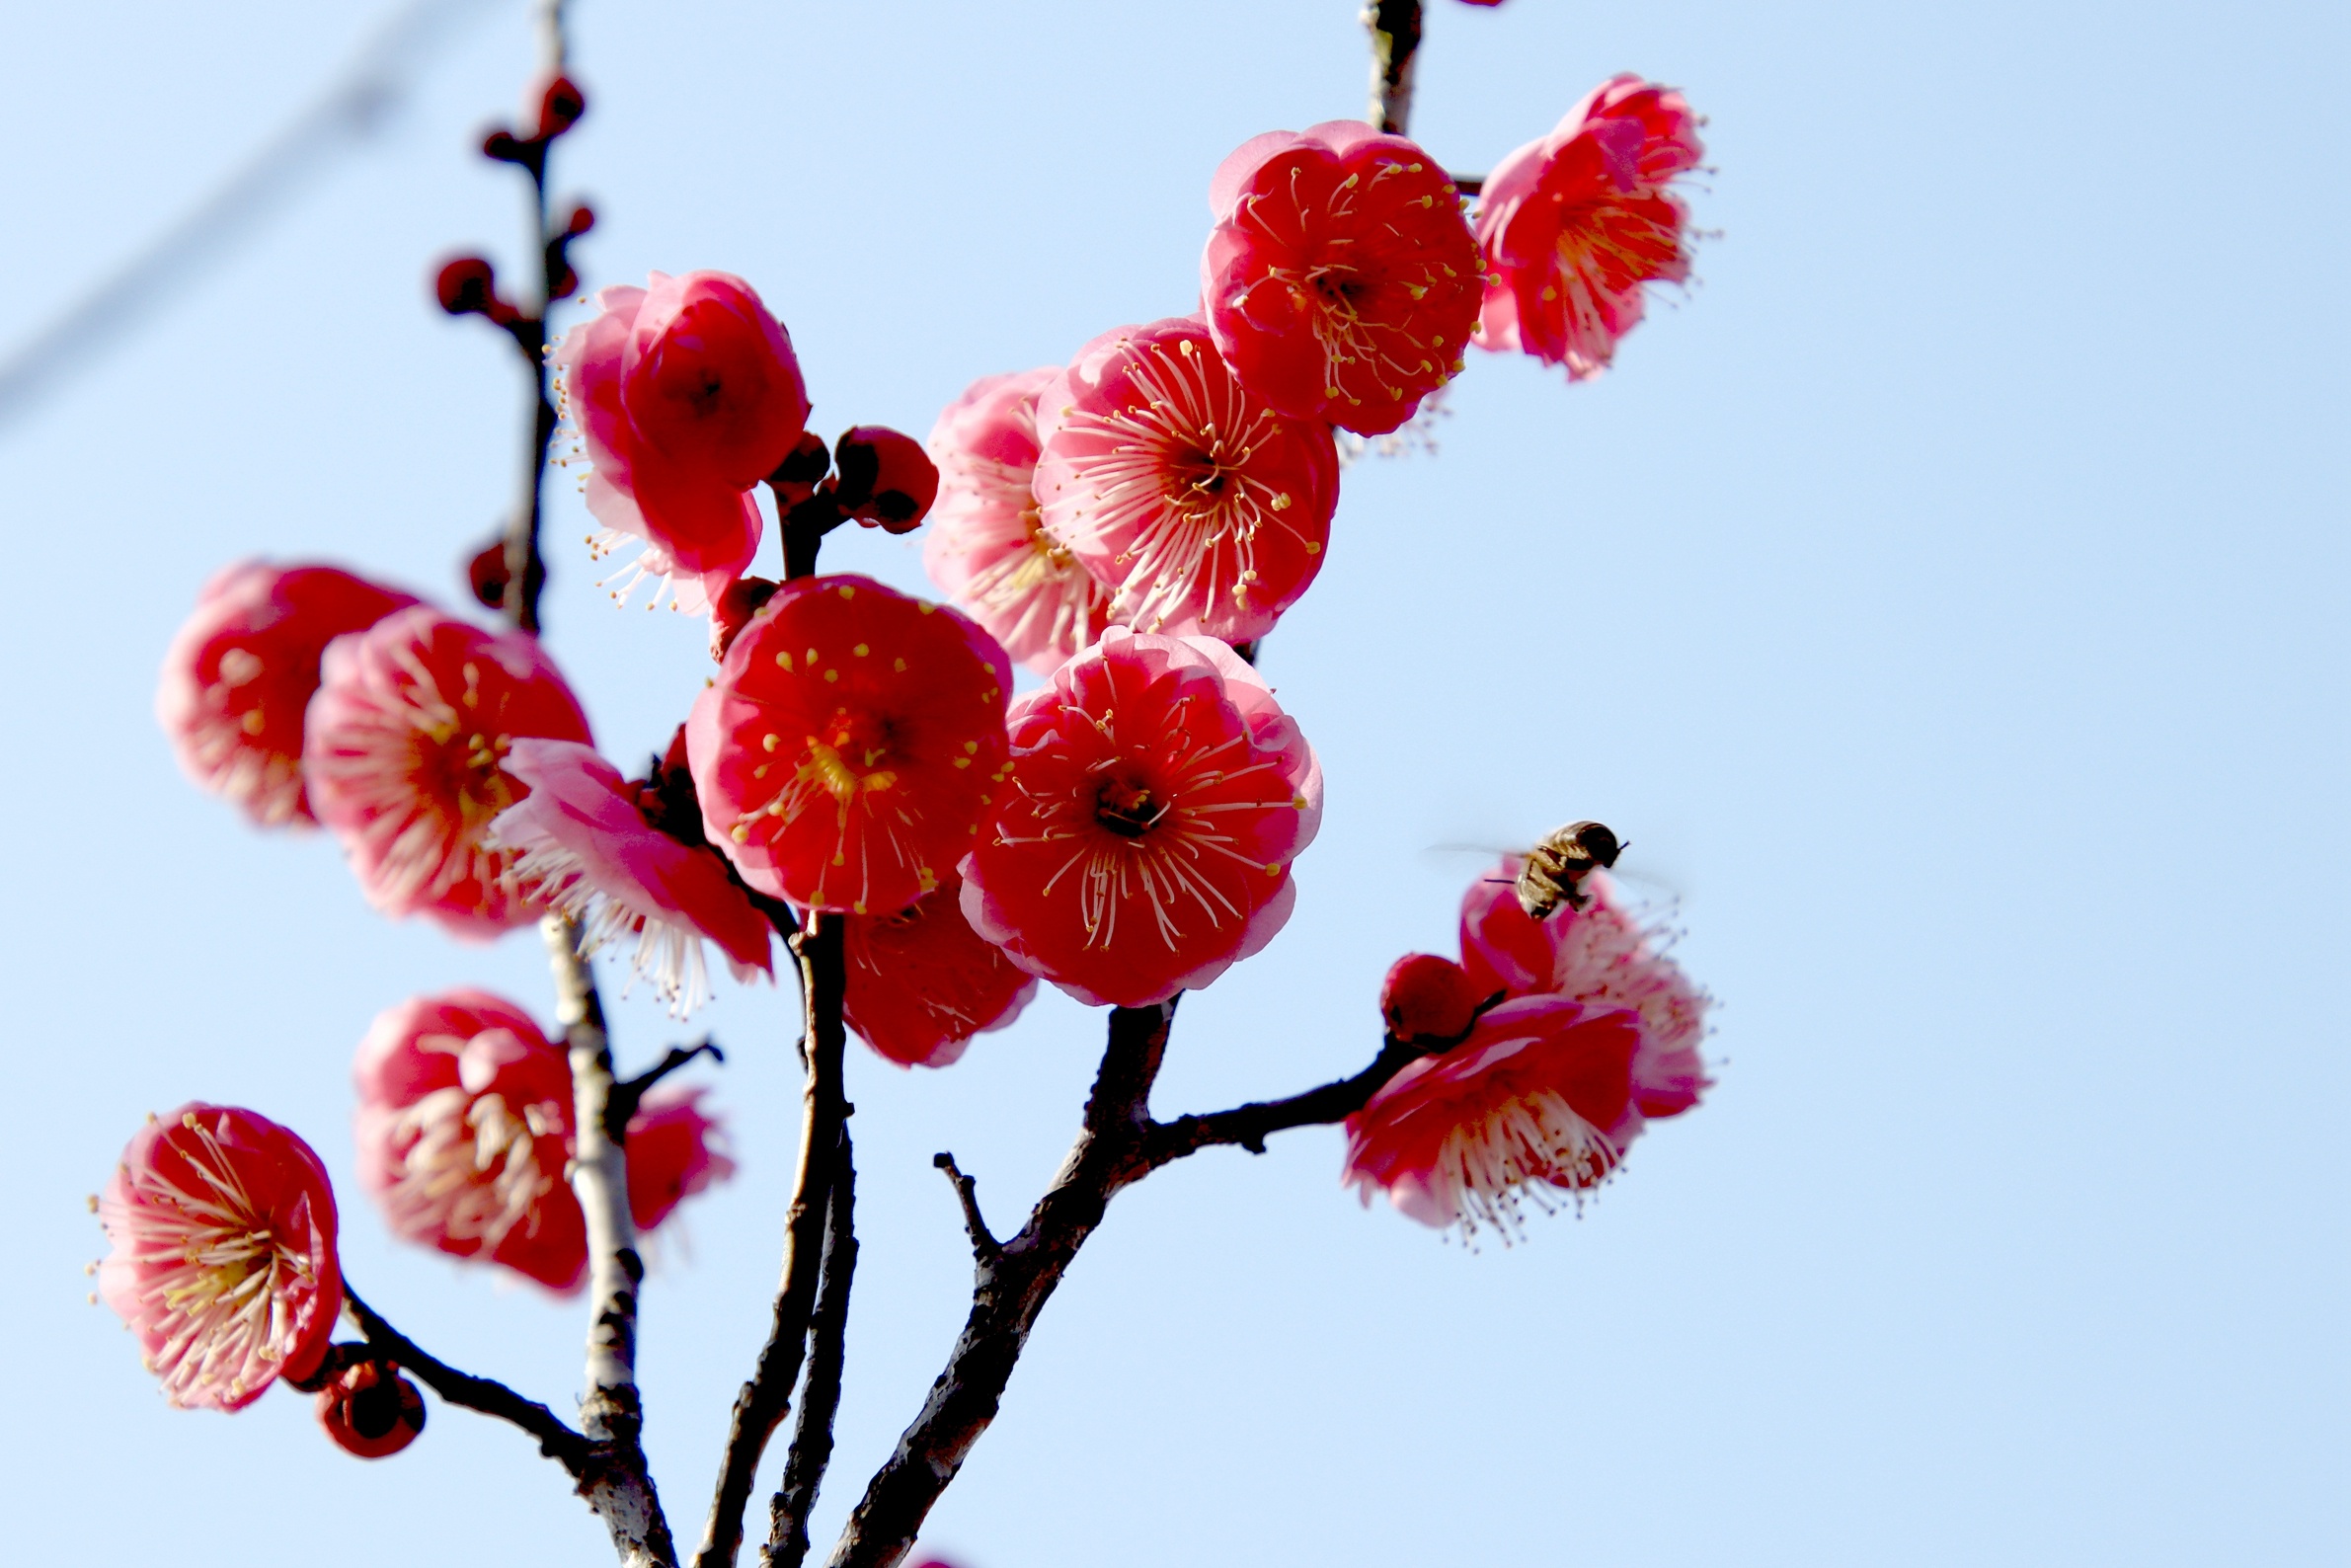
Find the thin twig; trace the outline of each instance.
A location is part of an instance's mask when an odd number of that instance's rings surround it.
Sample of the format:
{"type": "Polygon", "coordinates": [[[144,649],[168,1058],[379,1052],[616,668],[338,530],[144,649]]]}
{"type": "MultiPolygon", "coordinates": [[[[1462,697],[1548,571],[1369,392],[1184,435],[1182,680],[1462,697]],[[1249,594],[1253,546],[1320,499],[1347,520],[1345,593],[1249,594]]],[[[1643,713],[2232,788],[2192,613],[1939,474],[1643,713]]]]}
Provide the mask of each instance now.
{"type": "Polygon", "coordinates": [[[1454,1042],[1431,1041],[1400,1042],[1388,1035],[1374,1059],[1359,1073],[1281,1100],[1246,1104],[1216,1113],[1184,1116],[1167,1123],[1154,1123],[1149,1131],[1148,1157],[1151,1169],[1212,1145],[1234,1144],[1262,1155],[1268,1135],[1294,1128],[1335,1123],[1362,1109],[1376,1092],[1413,1061],[1446,1049],[1454,1042]]]}
{"type": "Polygon", "coordinates": [[[810,1324],[810,1359],[797,1421],[780,1488],[771,1503],[769,1539],[761,1551],[762,1568],[801,1568],[810,1547],[808,1522],[833,1450],[833,1424],[841,1392],[845,1359],[845,1335],[858,1247],[854,1227],[854,1166],[850,1136],[846,1124],[840,1130],[838,1154],[829,1197],[826,1237],[820,1294],[810,1324]]]}
{"type": "Polygon", "coordinates": [[[986,1225],[976,1196],[976,1179],[961,1170],[951,1152],[942,1151],[933,1155],[933,1165],[947,1174],[958,1196],[967,1232],[973,1247],[976,1263],[983,1265],[1000,1250],[1000,1245],[986,1225]]]}
{"type": "Polygon", "coordinates": [[[661,1061],[641,1073],[613,1085],[606,1112],[606,1128],[625,1139],[626,1130],[640,1108],[645,1095],[666,1077],[704,1056],[723,1065],[725,1054],[712,1040],[706,1038],[692,1047],[670,1047],[661,1061]]]}
{"type": "Polygon", "coordinates": [[[552,1413],[547,1406],[526,1399],[503,1383],[457,1371],[425,1351],[400,1332],[353,1292],[345,1281],[344,1312],[365,1340],[367,1349],[414,1374],[445,1402],[509,1422],[538,1441],[542,1454],[557,1460],[577,1481],[585,1478],[591,1468],[593,1445],[552,1413]]]}
{"type": "Polygon", "coordinates": [[[782,1269],[768,1336],[735,1405],[721,1470],[694,1568],[729,1568],[741,1545],[744,1516],[765,1448],[790,1407],[791,1390],[799,1375],[819,1288],[831,1179],[847,1106],[841,1090],[845,975],[842,945],[844,916],[814,911],[791,944],[799,958],[804,1003],[805,1081],[802,1136],[793,1196],[787,1210],[782,1269]]]}
{"type": "Polygon", "coordinates": [[[892,1568],[909,1549],[927,1515],[997,1413],[1004,1388],[1041,1310],[1118,1190],[1147,1173],[1148,1096],[1162,1059],[1175,1005],[1172,1000],[1149,1007],[1113,1009],[1106,1051],[1085,1110],[1083,1126],[1062,1166],[1019,1232],[977,1268],[973,1303],[965,1326],[920,1412],[858,1502],[828,1560],[832,1568],[892,1568]]]}
{"type": "Polygon", "coordinates": [[[1371,36],[1372,65],[1368,118],[1376,131],[1406,135],[1413,95],[1415,61],[1422,35],[1422,0],[1371,0],[1363,16],[1371,36]]]}

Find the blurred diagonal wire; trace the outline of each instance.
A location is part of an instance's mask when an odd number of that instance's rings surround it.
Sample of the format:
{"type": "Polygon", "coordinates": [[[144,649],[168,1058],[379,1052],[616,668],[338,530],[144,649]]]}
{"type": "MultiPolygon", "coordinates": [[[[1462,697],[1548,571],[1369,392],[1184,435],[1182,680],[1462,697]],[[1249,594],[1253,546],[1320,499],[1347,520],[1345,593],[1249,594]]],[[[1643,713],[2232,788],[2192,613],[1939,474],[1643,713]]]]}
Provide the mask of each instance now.
{"type": "Polygon", "coordinates": [[[21,417],[57,385],[218,259],[339,157],[377,134],[407,99],[423,69],[460,22],[474,20],[501,0],[412,0],[374,35],[334,84],[199,203],[0,362],[0,430],[21,417]]]}

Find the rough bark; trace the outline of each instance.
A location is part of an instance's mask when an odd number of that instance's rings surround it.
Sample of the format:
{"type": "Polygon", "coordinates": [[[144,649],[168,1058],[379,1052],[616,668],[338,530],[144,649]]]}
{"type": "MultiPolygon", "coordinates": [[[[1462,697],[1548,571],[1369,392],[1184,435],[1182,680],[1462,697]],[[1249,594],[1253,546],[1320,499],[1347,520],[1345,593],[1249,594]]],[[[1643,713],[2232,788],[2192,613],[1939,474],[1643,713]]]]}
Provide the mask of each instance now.
{"type": "Polygon", "coordinates": [[[858,1247],[854,1229],[854,1171],[851,1138],[844,1125],[829,1199],[825,1247],[819,1296],[810,1325],[809,1365],[793,1439],[781,1485],[771,1505],[769,1538],[761,1553],[762,1568],[799,1568],[811,1546],[807,1526],[833,1450],[833,1424],[841,1392],[845,1359],[845,1335],[858,1247]]]}

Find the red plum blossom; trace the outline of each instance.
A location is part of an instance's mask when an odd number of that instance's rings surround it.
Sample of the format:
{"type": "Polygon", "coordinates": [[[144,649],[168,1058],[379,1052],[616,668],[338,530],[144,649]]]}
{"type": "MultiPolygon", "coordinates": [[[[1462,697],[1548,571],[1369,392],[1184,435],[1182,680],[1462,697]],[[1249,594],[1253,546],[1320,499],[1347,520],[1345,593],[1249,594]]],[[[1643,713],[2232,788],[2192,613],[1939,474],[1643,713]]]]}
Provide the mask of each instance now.
{"type": "Polygon", "coordinates": [[[304,713],[319,684],[322,652],[337,636],[366,628],[394,610],[417,603],[412,596],[326,566],[279,566],[252,560],[225,568],[203,586],[196,611],[179,632],[166,656],[156,700],[156,714],[184,770],[198,784],[230,799],[263,825],[314,823],[301,774],[304,713]]]}
{"type": "Polygon", "coordinates": [[[961,878],[951,875],[935,890],[897,914],[849,916],[843,940],[846,984],[843,1009],[847,1026],[881,1056],[902,1066],[944,1067],[961,1058],[975,1035],[1011,1025],[1033,994],[1037,982],[997,947],[975,933],[961,906],[961,878]]]}
{"type": "Polygon", "coordinates": [[[514,854],[486,844],[489,823],[527,793],[528,785],[507,769],[506,758],[517,739],[538,738],[589,743],[588,724],[566,683],[535,638],[521,632],[492,633],[419,605],[330,644],[323,661],[323,681],[309,711],[303,765],[313,810],[342,840],[371,903],[389,915],[424,913],[461,937],[488,938],[537,917],[540,907],[510,878],[514,854]]]}
{"type": "Polygon", "coordinates": [[[716,680],[696,702],[685,730],[690,768],[709,840],[727,853],[750,887],[799,906],[861,913],[896,913],[941,884],[980,832],[1006,761],[1004,717],[1011,670],[1002,651],[982,630],[954,610],[903,595],[866,578],[843,575],[789,581],[752,616],[728,650],[716,680]]]}
{"type": "Polygon", "coordinates": [[[1453,181],[1437,161],[1404,136],[1379,133],[1358,119],[1252,137],[1224,161],[1212,182],[1211,206],[1216,220],[1202,262],[1202,296],[1209,330],[1240,382],[1284,415],[1323,420],[1364,435],[1391,432],[1412,417],[1422,399],[1455,373],[1478,315],[1484,271],[1453,181]]]}
{"type": "Polygon", "coordinates": [[[770,970],[770,928],[713,850],[680,843],[649,824],[638,804],[638,790],[591,747],[572,742],[521,739],[507,753],[507,771],[526,784],[530,793],[490,823],[489,844],[518,855],[509,876],[532,898],[581,921],[584,951],[633,936],[633,966],[680,1017],[710,998],[702,942],[716,942],[739,981],[770,970]]]}
{"type": "Polygon", "coordinates": [[[1322,562],[1339,489],[1335,439],[1323,421],[1283,415],[1237,380],[1197,316],[1115,329],[1093,340],[1037,397],[1039,455],[1034,481],[1043,529],[1114,592],[1112,619],[1145,632],[1199,633],[1236,643],[1260,638],[1308,588],[1322,562]]]}
{"type": "Polygon", "coordinates": [[[1682,282],[1689,274],[1688,208],[1670,188],[1676,178],[1697,167],[1703,155],[1695,118],[1681,93],[1620,74],[1594,90],[1549,135],[1517,149],[1497,166],[1483,188],[1475,233],[1490,271],[1476,342],[1492,351],[1522,350],[1584,379],[1608,365],[1618,340],[1643,318],[1646,282],[1682,282]]]}
{"type": "Polygon", "coordinates": [[[932,510],[922,559],[931,578],[954,602],[997,639],[1011,659],[1044,675],[1091,644],[1109,622],[1111,591],[1042,527],[1033,483],[1038,458],[1036,398],[1060,370],[1052,366],[978,380],[942,413],[929,437],[929,451],[940,473],[940,495],[932,510]]]}
{"type": "Polygon", "coordinates": [[[1046,686],[1017,700],[1008,718],[1015,768],[993,826],[964,863],[963,907],[973,926],[1021,966],[1089,1004],[1142,1005],[1209,984],[1230,965],[1261,950],[1286,922],[1295,898],[1289,864],[1312,840],[1321,815],[1321,776],[1312,749],[1254,669],[1215,639],[1162,637],[1112,627],[1094,648],[1060,667],[1046,686]]]}
{"type": "Polygon", "coordinates": [[[654,273],[648,288],[609,286],[597,295],[599,315],[568,332],[553,353],[565,406],[590,467],[585,493],[589,510],[610,531],[598,548],[609,551],[623,535],[645,541],[639,572],[666,578],[678,607],[700,614],[732,579],[747,569],[759,544],[763,521],[751,492],[793,450],[803,434],[810,404],[789,337],[745,281],[728,274],[704,271],[672,276],[654,273]]]}
{"type": "Polygon", "coordinates": [[[253,1402],[279,1376],[307,1377],[319,1368],[342,1303],[335,1202],[324,1166],[295,1134],[251,1111],[192,1102],[163,1119],[152,1118],[126,1148],[99,1203],[99,1216],[113,1248],[99,1268],[100,1292],[140,1341],[144,1360],[173,1405],[233,1411],[253,1402]]]}

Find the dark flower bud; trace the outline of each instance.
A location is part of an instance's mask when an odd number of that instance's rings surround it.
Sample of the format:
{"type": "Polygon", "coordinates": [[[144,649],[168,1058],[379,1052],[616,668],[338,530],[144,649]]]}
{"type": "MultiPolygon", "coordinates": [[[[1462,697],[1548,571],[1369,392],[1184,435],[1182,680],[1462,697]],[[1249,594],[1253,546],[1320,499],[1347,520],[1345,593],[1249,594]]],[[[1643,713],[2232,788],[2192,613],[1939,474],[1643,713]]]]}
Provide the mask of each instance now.
{"type": "Polygon", "coordinates": [[[494,269],[488,261],[478,256],[463,256],[446,263],[436,275],[435,292],[440,307],[450,315],[490,314],[497,301],[494,269]]]}
{"type": "Polygon", "coordinates": [[[477,601],[489,608],[503,608],[510,574],[508,567],[506,543],[503,537],[498,537],[471,559],[467,568],[468,585],[477,601]]]}
{"type": "Polygon", "coordinates": [[[585,96],[577,85],[566,76],[558,74],[547,83],[542,96],[538,114],[537,139],[545,140],[564,133],[574,126],[585,114],[586,106],[585,96]]]}
{"type": "Polygon", "coordinates": [[[427,1410],[418,1389],[389,1363],[363,1360],[339,1372],[317,1395],[317,1417],[337,1446],[361,1458],[381,1458],[405,1449],[425,1428],[427,1410]]]}
{"type": "Polygon", "coordinates": [[[822,437],[812,432],[804,432],[795,446],[768,478],[768,482],[777,492],[780,506],[787,508],[810,498],[831,469],[831,454],[822,437]]]}
{"type": "Polygon", "coordinates": [[[781,586],[776,582],[753,576],[743,576],[731,582],[716,599],[711,612],[711,652],[714,662],[722,662],[735,638],[781,586]]]}
{"type": "Polygon", "coordinates": [[[835,446],[835,460],[840,476],[838,499],[844,514],[898,535],[917,527],[935,500],[940,482],[937,469],[919,442],[893,429],[878,427],[856,427],[842,435],[835,446]]]}

